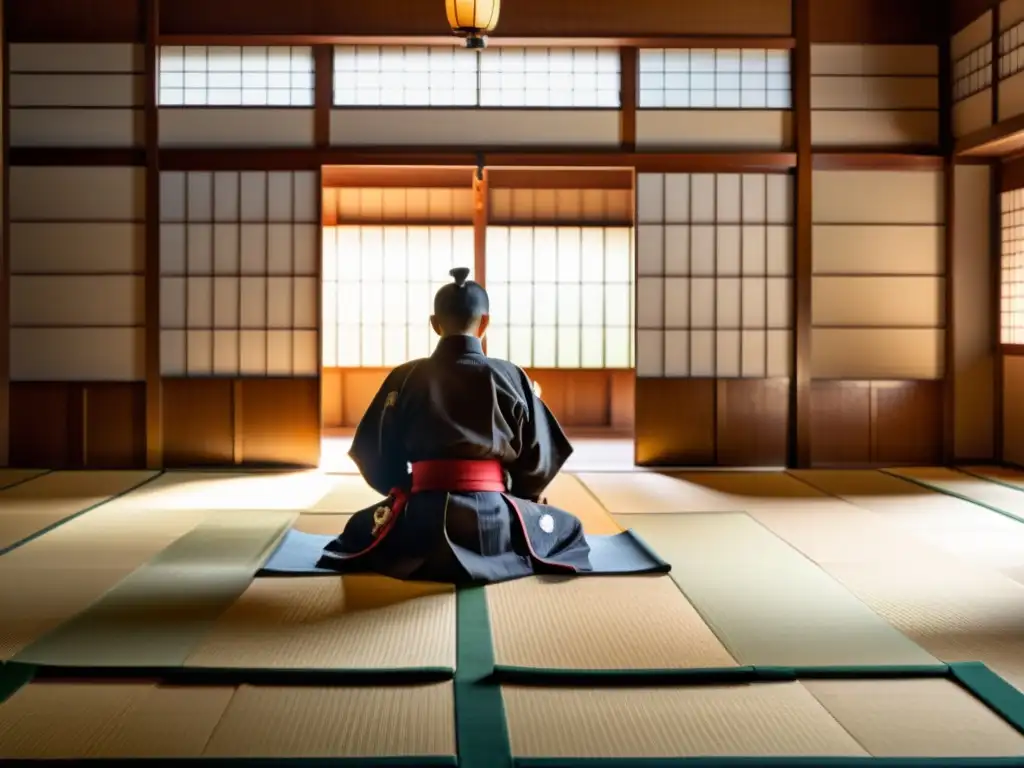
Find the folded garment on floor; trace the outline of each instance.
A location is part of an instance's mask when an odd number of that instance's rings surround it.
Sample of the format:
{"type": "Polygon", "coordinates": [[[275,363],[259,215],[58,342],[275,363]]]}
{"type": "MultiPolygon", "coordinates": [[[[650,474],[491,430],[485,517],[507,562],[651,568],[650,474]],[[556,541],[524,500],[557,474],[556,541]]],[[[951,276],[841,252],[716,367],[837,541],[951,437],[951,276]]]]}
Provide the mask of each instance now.
{"type": "MultiPolygon", "coordinates": [[[[661,573],[670,571],[670,566],[651,551],[641,539],[629,530],[608,536],[592,535],[585,537],[590,547],[589,558],[591,570],[577,575],[600,575],[661,573]]],[[[318,568],[317,564],[326,546],[337,537],[313,534],[290,530],[257,575],[262,577],[338,575],[336,570],[318,568]]]]}

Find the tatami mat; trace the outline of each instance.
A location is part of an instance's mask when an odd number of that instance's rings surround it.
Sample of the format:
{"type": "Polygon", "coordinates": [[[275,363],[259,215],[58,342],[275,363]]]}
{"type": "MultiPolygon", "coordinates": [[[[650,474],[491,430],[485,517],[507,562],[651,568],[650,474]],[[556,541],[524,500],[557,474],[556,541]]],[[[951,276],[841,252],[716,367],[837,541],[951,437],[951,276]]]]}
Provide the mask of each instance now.
{"type": "Polygon", "coordinates": [[[455,742],[453,686],[450,682],[412,687],[312,688],[259,688],[244,686],[237,691],[204,753],[208,757],[292,757],[455,756],[455,742]]]}
{"type": "Polygon", "coordinates": [[[783,472],[773,471],[752,472],[740,471],[721,471],[717,472],[683,472],[671,474],[675,478],[714,494],[718,502],[718,508],[739,511],[750,511],[757,508],[795,508],[827,502],[831,496],[783,472]]]}
{"type": "Polygon", "coordinates": [[[0,707],[0,759],[267,757],[342,757],[455,755],[452,684],[394,688],[170,687],[147,683],[67,683],[45,682],[28,684],[0,707]]]}
{"type": "Polygon", "coordinates": [[[581,689],[506,687],[502,689],[513,754],[522,757],[675,757],[771,755],[780,756],[867,756],[865,751],[799,682],[748,685],[634,689],[581,689]]]}
{"type": "Polygon", "coordinates": [[[307,513],[300,514],[293,525],[293,529],[300,532],[321,535],[329,535],[336,536],[342,533],[351,515],[347,514],[307,513]]]}
{"type": "Polygon", "coordinates": [[[736,667],[736,663],[668,576],[656,576],[568,578],[535,577],[486,587],[496,664],[501,666],[553,670],[641,670],[736,667]]]}
{"type": "Polygon", "coordinates": [[[1024,736],[961,686],[948,679],[918,679],[914,680],[826,680],[804,681],[803,685],[870,754],[879,757],[992,757],[1024,755],[1024,736]]]}
{"type": "Polygon", "coordinates": [[[309,506],[304,508],[307,513],[325,513],[329,514],[346,513],[350,514],[381,502],[384,498],[375,491],[359,475],[330,475],[329,480],[329,486],[321,497],[309,506]]]}
{"type": "Polygon", "coordinates": [[[886,470],[890,474],[927,485],[941,491],[953,494],[1013,517],[1020,521],[1024,521],[1024,489],[1015,488],[952,469],[935,467],[903,468],[886,470]]]}
{"type": "Polygon", "coordinates": [[[909,555],[905,562],[885,564],[839,564],[825,566],[831,574],[874,611],[930,653],[944,661],[982,661],[1014,685],[1024,688],[1024,586],[1000,574],[951,559],[941,564],[933,561],[917,562],[909,555]]]}
{"type": "Polygon", "coordinates": [[[74,515],[104,502],[155,477],[159,473],[151,471],[61,471],[44,474],[0,491],[0,552],[74,515]]]}
{"type": "Polygon", "coordinates": [[[127,499],[138,510],[172,509],[235,510],[301,510],[312,506],[329,490],[333,479],[314,470],[304,471],[230,472],[210,471],[169,471],[132,493],[127,499]]]}
{"type": "Polygon", "coordinates": [[[695,512],[726,509],[720,494],[713,491],[671,476],[654,472],[603,472],[599,473],[581,473],[576,476],[594,495],[607,510],[614,515],[695,512]]]}
{"type": "Polygon", "coordinates": [[[0,490],[7,489],[15,485],[19,484],[47,473],[50,470],[38,469],[0,468],[0,490]]]}
{"type": "Polygon", "coordinates": [[[859,507],[880,515],[888,523],[899,527],[936,548],[984,567],[1024,573],[1024,524],[966,501],[924,488],[919,485],[882,472],[864,471],[792,470],[792,474],[859,507]]]}
{"type": "Polygon", "coordinates": [[[239,597],[296,517],[282,511],[230,511],[211,516],[118,584],[84,612],[67,621],[16,654],[14,660],[33,664],[94,667],[173,667],[180,666],[217,617],[239,597]]]}
{"type": "Polygon", "coordinates": [[[205,514],[197,510],[138,513],[114,502],[75,519],[0,557],[0,661],[10,659],[31,643],[87,608],[126,577],[199,523],[205,514]]]}
{"type": "Polygon", "coordinates": [[[445,585],[403,582],[376,576],[353,575],[342,577],[261,578],[254,580],[244,594],[218,621],[185,663],[190,667],[332,670],[454,669],[455,657],[455,590],[445,585]]]}
{"type": "Polygon", "coordinates": [[[900,634],[807,558],[745,514],[636,515],[630,518],[633,528],[673,566],[670,574],[740,665],[797,667],[873,665],[926,665],[938,663],[929,654],[900,634]]]}
{"type": "Polygon", "coordinates": [[[1014,489],[1024,490],[1024,471],[1005,467],[983,466],[967,466],[959,468],[963,471],[989,481],[1002,483],[1012,487],[1014,489]]]}

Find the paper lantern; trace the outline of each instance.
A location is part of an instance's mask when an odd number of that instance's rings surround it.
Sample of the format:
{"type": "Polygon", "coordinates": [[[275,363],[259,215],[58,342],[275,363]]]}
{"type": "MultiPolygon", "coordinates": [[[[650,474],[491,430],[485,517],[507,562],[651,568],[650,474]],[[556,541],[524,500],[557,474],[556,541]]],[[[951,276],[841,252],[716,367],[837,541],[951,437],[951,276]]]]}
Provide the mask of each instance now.
{"type": "Polygon", "coordinates": [[[454,34],[465,39],[467,48],[483,48],[486,44],[485,39],[486,35],[494,30],[497,25],[500,11],[500,0],[446,0],[446,7],[448,20],[454,34]]]}

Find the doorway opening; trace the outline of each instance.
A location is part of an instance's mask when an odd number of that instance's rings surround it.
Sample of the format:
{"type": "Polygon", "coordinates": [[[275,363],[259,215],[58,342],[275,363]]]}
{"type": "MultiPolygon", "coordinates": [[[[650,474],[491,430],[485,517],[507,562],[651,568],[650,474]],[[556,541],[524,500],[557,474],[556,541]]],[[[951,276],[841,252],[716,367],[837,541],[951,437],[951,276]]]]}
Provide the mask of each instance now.
{"type": "Polygon", "coordinates": [[[329,166],[322,170],[322,420],[324,431],[321,466],[328,471],[356,471],[346,454],[352,433],[388,371],[401,363],[430,354],[437,340],[428,323],[434,292],[449,280],[448,271],[457,265],[471,268],[471,277],[486,288],[491,300],[491,324],[484,341],[487,354],[515,361],[539,386],[542,397],[578,448],[571,464],[581,469],[625,468],[633,465],[635,358],[634,176],[632,169],[381,166],[329,166]]]}

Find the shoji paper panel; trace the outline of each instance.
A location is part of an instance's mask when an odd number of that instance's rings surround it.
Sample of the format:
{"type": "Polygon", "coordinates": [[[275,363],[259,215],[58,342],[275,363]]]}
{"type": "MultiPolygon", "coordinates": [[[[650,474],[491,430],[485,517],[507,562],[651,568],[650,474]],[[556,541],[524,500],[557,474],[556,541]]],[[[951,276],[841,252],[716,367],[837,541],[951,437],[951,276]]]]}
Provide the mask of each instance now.
{"type": "Polygon", "coordinates": [[[487,334],[489,355],[508,359],[526,368],[629,368],[633,366],[633,324],[634,308],[632,227],[513,226],[489,226],[487,233],[487,287],[491,302],[491,327],[487,334]]]}
{"type": "Polygon", "coordinates": [[[144,211],[143,171],[130,168],[99,168],[21,167],[11,169],[10,189],[11,203],[11,378],[16,381],[135,381],[144,379],[144,252],[141,234],[144,211]]]}
{"type": "Polygon", "coordinates": [[[638,177],[637,206],[637,374],[642,377],[747,378],[781,377],[790,375],[791,345],[792,177],[778,174],[643,174],[638,177]]]}
{"type": "Polygon", "coordinates": [[[159,50],[158,96],[161,145],[169,147],[205,146],[253,146],[257,147],[308,146],[314,142],[314,67],[312,49],[307,46],[165,46],[159,50]]]}
{"type": "Polygon", "coordinates": [[[10,145],[16,147],[130,147],[143,143],[143,58],[141,46],[125,44],[40,44],[18,43],[10,47],[10,145]]]}
{"type": "Polygon", "coordinates": [[[317,372],[317,297],[318,177],[314,172],[166,172],[161,175],[161,366],[164,376],[315,376],[317,372]]]}
{"type": "MultiPolygon", "coordinates": [[[[323,358],[325,367],[371,367],[392,366],[431,354],[437,338],[429,324],[434,293],[451,279],[448,273],[455,266],[473,267],[474,261],[474,235],[472,226],[416,225],[387,224],[382,226],[356,225],[325,227],[323,234],[323,358]]],[[[496,309],[492,293],[492,315],[496,309]]]]}
{"type": "Polygon", "coordinates": [[[952,70],[953,103],[952,114],[954,136],[958,137],[991,125],[993,92],[992,85],[992,63],[993,51],[992,38],[993,15],[991,11],[987,11],[952,37],[950,51],[952,70]]]}
{"type": "Polygon", "coordinates": [[[942,172],[876,171],[815,171],[813,187],[814,278],[812,288],[812,376],[827,379],[931,379],[943,376],[943,342],[945,321],[944,224],[942,172]]]}
{"type": "Polygon", "coordinates": [[[937,145],[939,132],[938,46],[842,45],[812,45],[812,140],[815,147],[908,146],[937,145]]]}
{"type": "Polygon", "coordinates": [[[780,149],[788,147],[792,139],[790,53],[783,50],[746,49],[644,49],[640,51],[637,126],[637,146],[649,149],[669,149],[687,147],[716,148],[780,149]]]}

